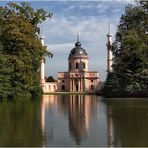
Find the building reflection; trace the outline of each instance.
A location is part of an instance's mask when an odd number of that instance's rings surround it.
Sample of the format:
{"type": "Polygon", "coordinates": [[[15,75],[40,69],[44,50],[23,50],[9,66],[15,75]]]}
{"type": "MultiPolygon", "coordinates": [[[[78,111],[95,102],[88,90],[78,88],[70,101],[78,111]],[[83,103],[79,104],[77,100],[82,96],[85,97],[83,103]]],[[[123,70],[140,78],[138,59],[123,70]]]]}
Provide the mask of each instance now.
{"type": "Polygon", "coordinates": [[[81,141],[86,138],[89,132],[90,124],[92,118],[98,118],[98,100],[97,96],[93,96],[75,95],[64,96],[58,95],[60,96],[50,95],[43,95],[41,106],[41,122],[42,132],[45,133],[46,119],[45,118],[47,110],[49,109],[53,110],[54,108],[54,113],[58,114],[59,118],[65,119],[67,118],[69,129],[69,133],[72,138],[76,143],[76,145],[80,145],[81,141]]]}
{"type": "Polygon", "coordinates": [[[89,128],[90,112],[90,110],[91,106],[90,108],[91,103],[90,100],[88,96],[85,97],[81,95],[79,95],[74,96],[70,96],[69,104],[68,108],[69,120],[69,130],[72,137],[76,140],[78,146],[80,143],[82,138],[85,138],[87,136],[89,128]]]}
{"type": "Polygon", "coordinates": [[[67,97],[63,97],[63,99],[58,99],[62,101],[62,106],[64,111],[66,107],[67,108],[68,116],[69,128],[69,132],[72,138],[76,141],[76,145],[80,145],[81,141],[82,140],[86,138],[89,132],[90,122],[91,122],[91,118],[96,115],[97,119],[98,117],[98,100],[96,96],[92,96],[76,95],[71,95],[67,97]]]}

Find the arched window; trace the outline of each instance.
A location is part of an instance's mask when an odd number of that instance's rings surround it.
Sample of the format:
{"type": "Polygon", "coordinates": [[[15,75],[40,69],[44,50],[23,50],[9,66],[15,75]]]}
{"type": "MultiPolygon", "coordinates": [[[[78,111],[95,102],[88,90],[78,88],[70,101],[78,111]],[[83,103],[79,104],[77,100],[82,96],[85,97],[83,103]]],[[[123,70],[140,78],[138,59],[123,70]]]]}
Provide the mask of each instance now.
{"type": "Polygon", "coordinates": [[[51,91],[51,88],[49,84],[49,91],[51,91]]]}
{"type": "Polygon", "coordinates": [[[65,85],[62,85],[62,89],[64,92],[65,88],[65,85]]]}
{"type": "Polygon", "coordinates": [[[78,63],[76,63],[76,69],[78,69],[78,63]]]}

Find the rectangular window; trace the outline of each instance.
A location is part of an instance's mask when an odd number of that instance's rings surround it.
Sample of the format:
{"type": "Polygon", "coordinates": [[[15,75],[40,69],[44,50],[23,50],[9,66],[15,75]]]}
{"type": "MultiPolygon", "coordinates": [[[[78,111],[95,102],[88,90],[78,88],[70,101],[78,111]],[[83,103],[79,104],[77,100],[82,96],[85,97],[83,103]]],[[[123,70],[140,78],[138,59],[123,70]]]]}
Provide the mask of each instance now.
{"type": "Polygon", "coordinates": [[[78,69],[78,63],[76,63],[76,69],[78,69]]]}
{"type": "Polygon", "coordinates": [[[85,69],[85,63],[83,63],[83,69],[85,69]]]}

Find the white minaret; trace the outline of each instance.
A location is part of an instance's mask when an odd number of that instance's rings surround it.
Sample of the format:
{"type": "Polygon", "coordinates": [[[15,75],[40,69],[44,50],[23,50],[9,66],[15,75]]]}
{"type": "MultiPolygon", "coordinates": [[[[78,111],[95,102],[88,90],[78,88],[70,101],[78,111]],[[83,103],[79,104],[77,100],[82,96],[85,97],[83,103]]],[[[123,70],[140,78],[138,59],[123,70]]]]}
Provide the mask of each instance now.
{"type": "Polygon", "coordinates": [[[107,73],[112,72],[112,36],[110,34],[110,23],[108,26],[107,42],[107,72],[109,72],[107,73]]]}
{"type": "MultiPolygon", "coordinates": [[[[41,85],[45,83],[45,59],[44,56],[41,60],[40,71],[40,83],[41,85]]],[[[40,39],[43,46],[45,45],[44,42],[44,37],[42,36],[41,35],[40,39]]]]}

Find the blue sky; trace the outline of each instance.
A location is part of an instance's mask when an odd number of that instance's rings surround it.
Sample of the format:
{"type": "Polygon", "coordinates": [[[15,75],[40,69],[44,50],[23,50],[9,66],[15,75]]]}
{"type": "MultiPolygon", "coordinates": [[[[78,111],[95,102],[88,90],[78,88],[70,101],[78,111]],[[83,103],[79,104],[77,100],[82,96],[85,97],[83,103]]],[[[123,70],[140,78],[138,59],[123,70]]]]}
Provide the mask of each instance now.
{"type": "MultiPolygon", "coordinates": [[[[52,59],[46,58],[46,76],[52,75],[57,79],[57,73],[63,71],[67,71],[68,67],[68,57],[71,50],[73,48],[76,41],[76,36],[79,31],[80,37],[80,41],[83,48],[87,51],[89,58],[89,70],[98,71],[100,76],[100,79],[104,81],[106,77],[106,67],[107,69],[106,61],[107,55],[106,42],[107,40],[106,35],[108,31],[108,23],[112,24],[111,25],[111,34],[114,36],[121,16],[124,12],[125,6],[129,3],[134,5],[134,0],[114,0],[86,1],[29,1],[30,5],[35,8],[42,8],[48,11],[53,13],[53,18],[45,21],[42,25],[42,33],[45,38],[45,43],[48,48],[48,50],[52,51],[54,55],[52,59]]],[[[5,5],[8,1],[0,1],[0,5],[5,5]]],[[[19,3],[19,1],[16,2],[19,3]]]]}

